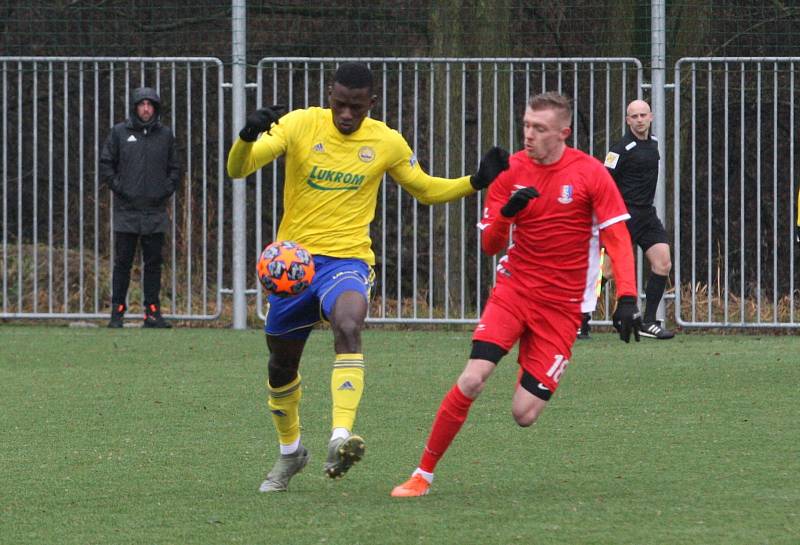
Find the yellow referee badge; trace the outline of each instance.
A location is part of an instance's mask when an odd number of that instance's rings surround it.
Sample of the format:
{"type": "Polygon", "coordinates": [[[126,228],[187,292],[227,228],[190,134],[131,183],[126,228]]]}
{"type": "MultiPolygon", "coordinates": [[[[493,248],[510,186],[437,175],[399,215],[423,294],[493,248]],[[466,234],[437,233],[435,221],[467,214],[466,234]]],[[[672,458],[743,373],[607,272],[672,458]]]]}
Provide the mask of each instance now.
{"type": "Polygon", "coordinates": [[[605,159],[604,166],[608,168],[614,169],[617,165],[618,160],[620,156],[617,153],[609,151],[605,159]]]}

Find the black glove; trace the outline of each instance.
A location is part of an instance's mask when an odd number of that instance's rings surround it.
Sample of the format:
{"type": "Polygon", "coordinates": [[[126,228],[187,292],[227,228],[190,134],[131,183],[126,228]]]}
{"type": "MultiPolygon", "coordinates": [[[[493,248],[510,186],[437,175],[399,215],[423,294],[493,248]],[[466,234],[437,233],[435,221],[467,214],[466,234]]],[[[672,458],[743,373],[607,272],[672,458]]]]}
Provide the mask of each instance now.
{"type": "Polygon", "coordinates": [[[281,105],[273,105],[269,107],[260,109],[248,115],[244,128],[240,131],[239,136],[242,141],[253,142],[257,140],[259,134],[265,132],[269,133],[269,129],[273,123],[277,123],[281,115],[285,108],[281,105]]]}
{"type": "Polygon", "coordinates": [[[613,326],[620,333],[620,339],[629,344],[632,331],[635,337],[636,342],[640,342],[640,330],[642,325],[641,314],[636,303],[636,298],[633,296],[623,296],[618,299],[617,307],[613,314],[612,319],[613,326]]]}
{"type": "Polygon", "coordinates": [[[505,150],[499,147],[493,147],[482,157],[477,173],[471,176],[470,182],[474,189],[479,191],[488,187],[497,176],[503,171],[509,168],[509,153],[505,150]]]}
{"type": "Polygon", "coordinates": [[[540,195],[537,189],[533,186],[529,186],[515,191],[500,211],[502,215],[509,218],[514,216],[523,209],[525,208],[530,200],[539,196],[540,195]]]}

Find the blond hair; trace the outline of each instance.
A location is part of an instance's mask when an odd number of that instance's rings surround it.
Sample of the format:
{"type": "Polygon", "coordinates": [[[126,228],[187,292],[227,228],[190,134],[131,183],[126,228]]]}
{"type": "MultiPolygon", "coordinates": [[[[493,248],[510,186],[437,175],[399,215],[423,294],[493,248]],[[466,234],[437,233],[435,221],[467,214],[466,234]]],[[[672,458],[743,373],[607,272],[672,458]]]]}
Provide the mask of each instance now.
{"type": "Polygon", "coordinates": [[[572,121],[572,111],[571,100],[567,97],[556,92],[552,91],[531,96],[528,103],[528,107],[533,111],[551,109],[560,111],[566,126],[570,125],[572,121]]]}

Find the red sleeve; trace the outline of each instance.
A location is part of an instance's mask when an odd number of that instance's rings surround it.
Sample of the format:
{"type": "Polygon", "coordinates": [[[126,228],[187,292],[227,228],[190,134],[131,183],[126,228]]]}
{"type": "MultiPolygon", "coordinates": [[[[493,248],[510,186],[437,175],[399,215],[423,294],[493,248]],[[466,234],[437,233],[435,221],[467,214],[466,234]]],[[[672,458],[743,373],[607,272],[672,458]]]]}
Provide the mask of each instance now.
{"type": "Polygon", "coordinates": [[[629,295],[634,297],[637,295],[632,244],[628,230],[623,222],[615,222],[601,230],[601,240],[611,258],[611,263],[616,285],[616,293],[617,297],[629,295]]]}
{"type": "Polygon", "coordinates": [[[511,223],[511,219],[498,214],[498,217],[484,228],[482,232],[481,245],[483,252],[489,255],[494,255],[502,251],[508,246],[509,230],[511,223]]]}
{"type": "Polygon", "coordinates": [[[486,199],[482,217],[477,226],[481,231],[481,245],[483,252],[489,255],[494,255],[506,249],[508,244],[509,234],[509,229],[512,224],[512,218],[506,218],[500,213],[500,209],[507,201],[512,191],[510,185],[512,178],[510,174],[512,169],[510,168],[498,176],[490,186],[486,194],[486,199]]]}

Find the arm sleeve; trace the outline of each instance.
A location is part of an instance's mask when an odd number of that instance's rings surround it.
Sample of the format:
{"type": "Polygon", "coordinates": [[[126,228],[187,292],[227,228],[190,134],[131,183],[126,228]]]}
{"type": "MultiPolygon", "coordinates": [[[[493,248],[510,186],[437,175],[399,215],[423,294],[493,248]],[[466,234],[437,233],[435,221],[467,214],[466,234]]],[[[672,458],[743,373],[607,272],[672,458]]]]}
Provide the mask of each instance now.
{"type": "Polygon", "coordinates": [[[421,203],[429,205],[447,202],[475,193],[475,190],[470,183],[470,175],[452,179],[431,176],[424,171],[417,161],[415,156],[405,140],[398,132],[392,131],[394,141],[392,148],[398,150],[398,155],[394,162],[389,165],[388,172],[395,181],[421,203]]]}
{"type": "Polygon", "coordinates": [[[797,219],[796,226],[800,228],[800,189],[798,189],[797,206],[797,219]]]}
{"type": "Polygon", "coordinates": [[[619,186],[623,175],[625,158],[625,148],[616,143],[609,150],[604,161],[604,165],[607,171],[612,177],[617,185],[619,186]]]}
{"type": "Polygon", "coordinates": [[[637,296],[634,266],[634,260],[630,236],[624,222],[615,222],[601,230],[601,242],[611,258],[611,264],[616,284],[616,296],[637,296]]]}
{"type": "Polygon", "coordinates": [[[477,225],[481,232],[481,249],[488,255],[495,255],[507,248],[510,228],[513,222],[513,218],[507,218],[500,213],[501,208],[507,200],[510,192],[506,186],[509,170],[502,172],[489,188],[486,198],[486,203],[481,220],[477,225]]]}
{"type": "Polygon", "coordinates": [[[166,194],[163,198],[167,198],[176,192],[180,184],[181,176],[181,164],[176,149],[176,145],[174,136],[172,136],[168,156],[168,168],[166,194]]]}
{"type": "Polygon", "coordinates": [[[500,214],[495,220],[488,224],[482,232],[481,243],[482,250],[488,255],[495,255],[504,250],[508,245],[509,233],[509,229],[512,223],[511,218],[506,218],[500,214]]]}
{"type": "Polygon", "coordinates": [[[621,178],[621,171],[614,169],[607,168],[607,170],[617,184],[619,186],[621,178]]]}
{"type": "Polygon", "coordinates": [[[106,184],[111,190],[116,191],[115,180],[117,175],[118,153],[118,147],[113,128],[102,148],[99,161],[99,172],[101,183],[106,184]]]}
{"type": "Polygon", "coordinates": [[[228,155],[227,166],[228,175],[232,178],[243,178],[251,174],[281,155],[286,152],[288,142],[285,116],[280,123],[272,126],[269,133],[264,133],[254,142],[246,142],[237,137],[228,155]]]}

